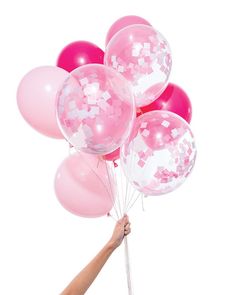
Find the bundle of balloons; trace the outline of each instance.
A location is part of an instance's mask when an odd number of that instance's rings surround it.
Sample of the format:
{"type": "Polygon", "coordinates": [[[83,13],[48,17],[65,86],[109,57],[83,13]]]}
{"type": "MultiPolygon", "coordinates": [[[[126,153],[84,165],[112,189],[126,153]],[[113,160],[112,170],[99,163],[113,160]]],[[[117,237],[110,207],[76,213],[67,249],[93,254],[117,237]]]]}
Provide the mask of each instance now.
{"type": "Polygon", "coordinates": [[[59,55],[56,66],[42,66],[32,70],[24,76],[19,85],[17,95],[17,102],[21,114],[30,125],[42,134],[59,139],[65,139],[74,150],[62,163],[58,168],[55,179],[55,191],[58,199],[64,208],[76,215],[86,217],[95,217],[106,215],[116,206],[121,215],[131,207],[133,201],[137,199],[129,191],[128,186],[131,186],[138,195],[155,196],[171,192],[181,185],[189,175],[194,165],[196,154],[194,137],[189,125],[192,112],[191,103],[186,93],[178,86],[169,82],[172,63],[170,46],[165,37],[143,18],[136,16],[125,16],[116,21],[107,32],[105,52],[93,43],[85,41],[76,41],[66,46],[59,55]],[[127,181],[122,195],[123,209],[119,208],[120,204],[116,173],[117,168],[122,170],[127,181]]]}

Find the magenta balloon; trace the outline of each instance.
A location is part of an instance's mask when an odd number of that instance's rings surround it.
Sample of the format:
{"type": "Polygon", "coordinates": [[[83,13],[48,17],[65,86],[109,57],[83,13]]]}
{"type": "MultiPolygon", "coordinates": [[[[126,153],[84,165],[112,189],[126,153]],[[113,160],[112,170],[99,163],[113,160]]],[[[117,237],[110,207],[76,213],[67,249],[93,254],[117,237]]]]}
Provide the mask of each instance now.
{"type": "Polygon", "coordinates": [[[57,198],[63,207],[70,212],[76,215],[84,217],[97,217],[105,215],[110,211],[114,203],[114,185],[111,177],[108,177],[108,167],[104,161],[93,155],[89,155],[80,153],[72,154],[62,162],[57,171],[55,179],[55,190],[57,198]]]}
{"type": "Polygon", "coordinates": [[[191,122],[192,114],[192,109],[191,102],[189,98],[182,88],[174,84],[170,83],[165,90],[158,99],[157,99],[152,103],[149,105],[140,108],[141,112],[141,113],[145,113],[156,110],[164,110],[173,112],[180,116],[184,119],[189,123],[191,122]]]}
{"type": "Polygon", "coordinates": [[[61,139],[64,138],[57,124],[55,105],[57,94],[57,92],[69,74],[68,72],[58,67],[52,66],[42,66],[34,69],[25,75],[21,81],[18,87],[17,94],[17,101],[19,109],[22,115],[27,122],[35,129],[41,133],[50,137],[61,139]]]}
{"type": "Polygon", "coordinates": [[[124,28],[131,25],[138,24],[148,25],[151,26],[151,24],[146,20],[141,17],[133,15],[128,15],[130,16],[125,16],[118,19],[110,28],[107,34],[106,39],[106,46],[114,35],[119,31],[124,28]]]}
{"type": "Polygon", "coordinates": [[[117,149],[111,153],[104,155],[103,158],[108,161],[114,161],[119,159],[120,157],[120,148],[117,149]]]}
{"type": "Polygon", "coordinates": [[[62,68],[70,72],[80,66],[93,63],[103,64],[104,54],[103,50],[94,44],[87,41],[77,41],[67,45],[61,52],[58,58],[57,62],[57,66],[62,68]]]}

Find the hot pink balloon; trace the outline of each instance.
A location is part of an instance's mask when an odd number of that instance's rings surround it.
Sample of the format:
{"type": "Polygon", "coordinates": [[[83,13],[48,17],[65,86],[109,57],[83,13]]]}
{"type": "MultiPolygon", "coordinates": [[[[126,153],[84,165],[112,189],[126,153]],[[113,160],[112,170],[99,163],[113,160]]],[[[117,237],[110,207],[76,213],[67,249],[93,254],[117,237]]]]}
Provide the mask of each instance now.
{"type": "Polygon", "coordinates": [[[131,25],[138,24],[148,25],[151,26],[151,24],[146,20],[141,17],[133,15],[128,15],[130,16],[125,16],[118,19],[110,28],[107,34],[106,39],[106,46],[114,35],[119,31],[124,28],[131,25]]]}
{"type": "Polygon", "coordinates": [[[194,166],[196,155],[196,150],[194,138],[191,130],[187,122],[179,116],[171,112],[163,111],[152,111],[139,116],[136,120],[131,134],[121,149],[121,162],[124,172],[131,183],[141,192],[147,195],[161,195],[172,191],[182,184],[190,173],[194,166]]]}
{"type": "Polygon", "coordinates": [[[109,168],[104,161],[93,155],[89,155],[80,153],[72,154],[62,162],[57,171],[55,179],[55,191],[58,199],[62,206],[70,212],[76,215],[84,217],[97,217],[108,214],[114,203],[114,193],[115,193],[113,180],[109,173],[110,173],[109,168]]]}
{"type": "Polygon", "coordinates": [[[111,153],[104,155],[103,158],[108,161],[114,161],[120,158],[120,148],[117,149],[111,153]]]}
{"type": "Polygon", "coordinates": [[[167,86],[172,64],[170,48],[166,39],[157,31],[153,27],[145,25],[132,25],[123,29],[116,34],[109,43],[106,49],[104,60],[105,65],[111,67],[121,74],[130,82],[135,99],[136,105],[138,107],[144,106],[149,104],[159,97],[166,87],[167,86]]]}
{"type": "Polygon", "coordinates": [[[190,123],[192,116],[192,109],[191,102],[189,98],[182,88],[174,84],[170,83],[165,90],[158,99],[157,99],[149,105],[140,108],[141,113],[144,113],[149,112],[155,110],[164,110],[173,112],[180,116],[184,119],[189,123],[190,123]]]}
{"type": "Polygon", "coordinates": [[[67,45],[61,52],[58,58],[57,62],[57,66],[62,68],[70,72],[78,67],[88,64],[94,63],[97,64],[103,64],[104,56],[104,51],[101,49],[96,45],[90,42],[86,41],[77,41],[67,45]]]}
{"type": "Polygon", "coordinates": [[[68,72],[58,67],[52,66],[43,66],[34,69],[25,75],[21,81],[18,88],[17,93],[17,101],[19,109],[22,115],[27,122],[35,129],[41,133],[48,136],[59,139],[64,138],[59,128],[57,123],[55,107],[57,92],[69,74],[68,72]]]}
{"type": "Polygon", "coordinates": [[[111,152],[120,147],[127,137],[131,129],[135,112],[134,100],[128,83],[121,75],[112,69],[101,65],[87,65],[78,68],[72,72],[70,76],[64,84],[58,96],[57,107],[58,120],[64,135],[72,146],[84,152],[95,154],[106,154],[111,152]]]}

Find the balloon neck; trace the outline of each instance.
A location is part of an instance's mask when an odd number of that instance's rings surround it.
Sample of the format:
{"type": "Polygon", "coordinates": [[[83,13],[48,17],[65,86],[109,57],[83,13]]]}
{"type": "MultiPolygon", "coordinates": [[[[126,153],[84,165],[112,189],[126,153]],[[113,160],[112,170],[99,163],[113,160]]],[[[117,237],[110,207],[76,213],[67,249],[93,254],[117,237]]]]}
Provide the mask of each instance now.
{"type": "Polygon", "coordinates": [[[115,161],[114,159],[113,163],[115,168],[119,167],[118,166],[118,165],[115,161]]]}
{"type": "Polygon", "coordinates": [[[143,113],[142,109],[141,108],[137,108],[137,113],[142,115],[143,113]]]}

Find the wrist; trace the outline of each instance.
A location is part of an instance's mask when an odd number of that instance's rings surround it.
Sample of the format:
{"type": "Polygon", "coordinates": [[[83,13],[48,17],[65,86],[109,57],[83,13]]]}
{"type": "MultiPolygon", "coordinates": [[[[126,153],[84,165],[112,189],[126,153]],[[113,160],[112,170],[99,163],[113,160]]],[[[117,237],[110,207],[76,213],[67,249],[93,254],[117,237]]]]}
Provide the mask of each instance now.
{"type": "Polygon", "coordinates": [[[107,244],[106,245],[106,246],[108,250],[109,251],[113,252],[118,246],[117,243],[113,242],[115,241],[109,240],[107,244]]]}

